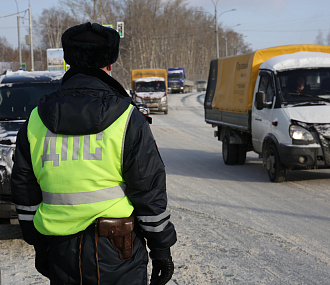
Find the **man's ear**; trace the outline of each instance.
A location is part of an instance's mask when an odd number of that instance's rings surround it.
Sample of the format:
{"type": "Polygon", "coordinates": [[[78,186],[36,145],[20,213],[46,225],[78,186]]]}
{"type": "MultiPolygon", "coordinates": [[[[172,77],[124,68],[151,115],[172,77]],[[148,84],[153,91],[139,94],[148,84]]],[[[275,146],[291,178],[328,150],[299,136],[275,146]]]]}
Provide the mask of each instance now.
{"type": "Polygon", "coordinates": [[[108,65],[107,68],[108,71],[111,71],[112,69],[112,65],[108,65]]]}

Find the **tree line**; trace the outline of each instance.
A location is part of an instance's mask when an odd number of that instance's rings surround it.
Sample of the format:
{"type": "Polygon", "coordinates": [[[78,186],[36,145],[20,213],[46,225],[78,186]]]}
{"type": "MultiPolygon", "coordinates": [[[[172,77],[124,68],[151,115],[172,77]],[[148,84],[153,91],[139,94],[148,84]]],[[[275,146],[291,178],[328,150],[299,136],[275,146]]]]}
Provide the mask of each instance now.
{"type": "MultiPolygon", "coordinates": [[[[124,36],[121,40],[119,60],[113,65],[113,77],[120,81],[129,90],[131,69],[185,67],[188,78],[194,81],[207,79],[211,60],[216,58],[216,41],[214,16],[206,12],[201,8],[189,8],[183,0],[62,0],[59,5],[49,9],[44,9],[41,15],[33,20],[33,26],[35,70],[47,70],[46,53],[47,48],[61,48],[61,35],[70,26],[89,21],[104,24],[112,24],[116,30],[116,23],[120,21],[124,22],[124,36]]],[[[229,28],[222,27],[221,23],[218,23],[219,54],[221,58],[226,55],[226,50],[228,56],[250,52],[249,44],[245,43],[242,35],[229,28]]],[[[12,62],[18,69],[18,50],[10,47],[5,38],[0,37],[0,62],[12,62]]],[[[27,70],[30,70],[30,51],[28,46],[22,46],[22,57],[27,64],[27,70]]]]}

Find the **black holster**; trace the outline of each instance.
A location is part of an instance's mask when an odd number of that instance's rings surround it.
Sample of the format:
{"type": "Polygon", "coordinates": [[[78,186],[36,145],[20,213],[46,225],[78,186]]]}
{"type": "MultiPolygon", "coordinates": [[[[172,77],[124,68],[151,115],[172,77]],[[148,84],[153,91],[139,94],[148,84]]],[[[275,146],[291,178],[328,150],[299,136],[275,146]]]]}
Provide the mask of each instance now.
{"type": "Polygon", "coordinates": [[[107,237],[110,241],[113,246],[118,250],[119,256],[121,260],[127,260],[132,257],[133,243],[132,233],[134,228],[134,218],[133,213],[130,217],[126,218],[98,218],[97,223],[98,235],[101,237],[107,237]]]}

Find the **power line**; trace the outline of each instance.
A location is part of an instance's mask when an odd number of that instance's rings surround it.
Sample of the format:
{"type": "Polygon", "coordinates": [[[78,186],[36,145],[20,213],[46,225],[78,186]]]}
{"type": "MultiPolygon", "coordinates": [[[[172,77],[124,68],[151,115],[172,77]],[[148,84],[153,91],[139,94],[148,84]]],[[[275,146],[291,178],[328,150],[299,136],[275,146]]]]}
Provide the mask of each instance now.
{"type": "Polygon", "coordinates": [[[325,31],[329,31],[329,29],[321,29],[301,30],[277,30],[255,29],[237,29],[238,31],[243,32],[275,32],[286,33],[290,33],[295,32],[293,33],[302,32],[312,32],[325,31]]]}
{"type": "Polygon", "coordinates": [[[17,12],[13,14],[2,16],[0,16],[0,18],[4,18],[14,16],[21,13],[25,12],[25,13],[29,10],[27,9],[19,12],[17,12]]]}

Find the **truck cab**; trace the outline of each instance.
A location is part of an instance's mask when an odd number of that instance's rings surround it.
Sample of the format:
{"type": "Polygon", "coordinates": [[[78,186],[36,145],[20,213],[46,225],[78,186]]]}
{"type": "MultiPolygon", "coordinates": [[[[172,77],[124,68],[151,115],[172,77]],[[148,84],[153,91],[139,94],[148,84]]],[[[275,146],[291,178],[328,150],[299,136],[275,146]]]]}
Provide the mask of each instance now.
{"type": "Polygon", "coordinates": [[[217,139],[222,142],[222,154],[225,165],[245,164],[246,159],[246,153],[251,150],[258,154],[267,170],[269,178],[272,182],[284,182],[288,170],[330,168],[330,47],[322,45],[287,45],[258,50],[248,54],[216,59],[211,61],[207,88],[204,103],[205,121],[217,130],[213,133],[217,139]]]}
{"type": "Polygon", "coordinates": [[[254,102],[252,109],[252,141],[254,150],[262,155],[271,180],[278,181],[284,180],[286,169],[301,169],[330,167],[330,138],[329,134],[330,126],[330,54],[324,54],[309,52],[299,52],[294,54],[277,56],[261,64],[256,84],[254,102]]]}
{"type": "Polygon", "coordinates": [[[148,109],[151,111],[164,112],[164,114],[168,114],[168,107],[167,84],[167,73],[166,69],[133,69],[131,77],[131,88],[130,93],[134,102],[137,104],[143,104],[147,105],[148,109]]]}
{"type": "Polygon", "coordinates": [[[168,71],[168,87],[169,93],[183,93],[192,92],[194,86],[193,82],[187,79],[186,78],[185,68],[169,68],[168,71]]]}
{"type": "Polygon", "coordinates": [[[197,92],[206,91],[207,85],[207,81],[205,80],[198,80],[200,81],[196,81],[196,88],[197,92]]]}
{"type": "Polygon", "coordinates": [[[164,112],[166,115],[168,112],[168,105],[166,89],[165,79],[160,77],[146,77],[144,78],[139,78],[134,81],[133,95],[133,99],[137,104],[141,103],[146,104],[150,111],[157,111],[164,112]]]}

